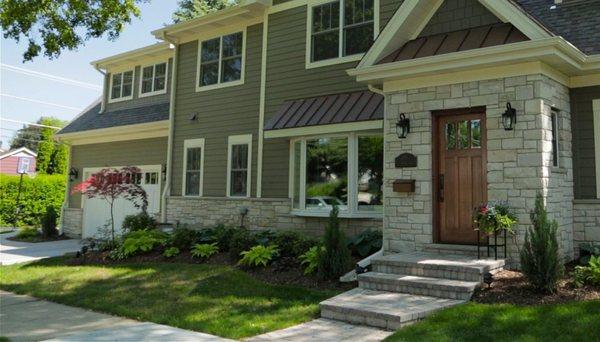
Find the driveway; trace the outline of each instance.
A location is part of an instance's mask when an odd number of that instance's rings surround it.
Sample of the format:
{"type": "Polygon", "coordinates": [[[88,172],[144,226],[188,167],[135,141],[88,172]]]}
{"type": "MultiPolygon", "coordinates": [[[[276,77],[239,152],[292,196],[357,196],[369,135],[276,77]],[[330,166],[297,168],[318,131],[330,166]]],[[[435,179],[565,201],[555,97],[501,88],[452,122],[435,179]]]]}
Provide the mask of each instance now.
{"type": "Polygon", "coordinates": [[[219,337],[148,322],[140,322],[55,303],[23,295],[18,295],[0,290],[0,335],[8,338],[12,341],[150,341],[197,341],[205,342],[229,341],[219,337]]]}
{"type": "Polygon", "coordinates": [[[44,258],[56,256],[60,256],[66,253],[78,251],[81,247],[80,244],[80,240],[76,239],[65,240],[46,242],[32,243],[12,241],[7,239],[8,237],[15,236],[17,232],[0,234],[0,265],[6,265],[37,260],[44,258]]]}

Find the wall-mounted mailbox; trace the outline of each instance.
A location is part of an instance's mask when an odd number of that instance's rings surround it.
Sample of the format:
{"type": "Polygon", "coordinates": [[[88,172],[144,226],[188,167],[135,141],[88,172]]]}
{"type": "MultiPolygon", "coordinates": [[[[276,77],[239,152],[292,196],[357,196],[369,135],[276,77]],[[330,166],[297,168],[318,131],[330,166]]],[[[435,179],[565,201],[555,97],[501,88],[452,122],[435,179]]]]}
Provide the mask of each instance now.
{"type": "Polygon", "coordinates": [[[396,192],[410,193],[415,192],[415,180],[395,180],[393,183],[393,191],[396,192]]]}

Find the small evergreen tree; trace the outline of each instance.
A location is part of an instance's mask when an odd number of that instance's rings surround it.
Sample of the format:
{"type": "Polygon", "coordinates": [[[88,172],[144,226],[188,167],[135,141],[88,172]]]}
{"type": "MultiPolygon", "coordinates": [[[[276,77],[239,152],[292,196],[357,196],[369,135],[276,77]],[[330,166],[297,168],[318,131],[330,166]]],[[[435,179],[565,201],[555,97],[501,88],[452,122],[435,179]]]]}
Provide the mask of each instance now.
{"type": "Polygon", "coordinates": [[[329,221],[326,228],[324,239],[324,251],[322,251],[319,258],[318,272],[322,278],[336,280],[351,268],[351,258],[350,251],[347,247],[345,237],[339,226],[339,217],[338,219],[339,209],[335,205],[330,212],[329,221]]]}
{"type": "Polygon", "coordinates": [[[558,224],[555,220],[549,221],[547,215],[547,211],[544,205],[542,195],[538,193],[536,199],[534,210],[530,214],[532,225],[526,233],[524,245],[520,255],[522,269],[525,276],[536,290],[544,292],[554,292],[557,286],[557,282],[563,271],[563,265],[560,258],[557,237],[558,224]]]}
{"type": "Polygon", "coordinates": [[[43,235],[48,238],[55,236],[58,232],[57,227],[57,223],[59,215],[57,211],[53,205],[51,205],[46,208],[46,212],[43,215],[41,221],[43,235]]]}

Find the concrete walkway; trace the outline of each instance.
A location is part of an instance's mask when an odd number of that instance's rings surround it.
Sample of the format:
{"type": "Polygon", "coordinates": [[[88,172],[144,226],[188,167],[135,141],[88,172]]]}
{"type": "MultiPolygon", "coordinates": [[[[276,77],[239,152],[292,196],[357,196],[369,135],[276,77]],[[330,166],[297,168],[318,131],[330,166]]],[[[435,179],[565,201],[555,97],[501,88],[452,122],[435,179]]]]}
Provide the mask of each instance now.
{"type": "Polygon", "coordinates": [[[12,341],[212,341],[229,341],[215,336],[148,322],[140,322],[99,313],[42,300],[28,296],[18,295],[0,290],[0,335],[8,338],[12,341]]]}
{"type": "Polygon", "coordinates": [[[323,342],[353,341],[360,342],[370,342],[381,341],[393,333],[392,332],[370,327],[354,325],[338,321],[321,318],[285,329],[279,330],[250,338],[245,340],[251,342],[275,341],[312,342],[318,341],[323,342]]]}
{"type": "Polygon", "coordinates": [[[76,239],[54,241],[46,242],[32,243],[12,241],[7,239],[9,237],[15,236],[16,232],[0,234],[0,265],[8,265],[25,262],[37,260],[44,258],[56,256],[60,256],[66,253],[78,251],[81,247],[80,240],[76,239]]]}

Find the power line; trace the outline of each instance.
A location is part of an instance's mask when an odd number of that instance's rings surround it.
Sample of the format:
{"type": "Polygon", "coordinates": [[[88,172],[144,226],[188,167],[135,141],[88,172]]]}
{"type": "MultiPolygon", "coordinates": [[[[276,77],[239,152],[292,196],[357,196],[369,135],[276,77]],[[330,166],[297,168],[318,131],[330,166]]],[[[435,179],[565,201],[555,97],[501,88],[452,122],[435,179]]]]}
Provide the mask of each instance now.
{"type": "Polygon", "coordinates": [[[83,82],[71,79],[53,75],[40,72],[11,65],[0,63],[0,67],[9,71],[23,74],[35,77],[46,79],[55,81],[88,89],[95,90],[102,90],[101,86],[95,84],[83,82]]]}
{"type": "Polygon", "coordinates": [[[16,136],[13,137],[5,135],[0,135],[0,138],[5,138],[13,140],[13,139],[16,140],[26,141],[35,143],[39,143],[43,141],[47,141],[50,142],[55,145],[61,145],[61,143],[53,142],[55,141],[43,140],[39,140],[16,137],[16,136]]]}
{"type": "Polygon", "coordinates": [[[2,118],[0,116],[0,121],[6,121],[16,123],[24,124],[32,126],[47,128],[56,129],[61,129],[61,127],[52,126],[35,123],[17,120],[12,119],[2,118]]]}
{"type": "Polygon", "coordinates": [[[16,96],[8,94],[0,93],[0,96],[17,99],[25,101],[47,105],[54,106],[62,108],[67,109],[78,111],[82,111],[82,108],[79,108],[68,106],[63,105],[50,102],[42,101],[34,99],[23,97],[16,96]]]}

